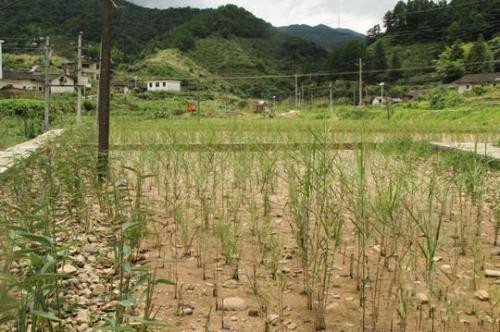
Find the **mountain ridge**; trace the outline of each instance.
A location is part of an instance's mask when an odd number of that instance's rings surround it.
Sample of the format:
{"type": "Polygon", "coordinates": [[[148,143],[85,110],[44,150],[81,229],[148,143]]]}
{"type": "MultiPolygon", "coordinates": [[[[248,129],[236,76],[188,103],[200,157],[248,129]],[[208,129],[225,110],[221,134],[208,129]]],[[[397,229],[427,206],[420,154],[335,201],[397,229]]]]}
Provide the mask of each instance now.
{"type": "Polygon", "coordinates": [[[315,26],[304,24],[295,24],[291,25],[278,27],[279,30],[289,35],[313,42],[328,50],[333,49],[351,40],[355,40],[363,42],[366,40],[366,36],[362,34],[349,29],[340,28],[336,29],[324,24],[319,24],[315,26]]]}

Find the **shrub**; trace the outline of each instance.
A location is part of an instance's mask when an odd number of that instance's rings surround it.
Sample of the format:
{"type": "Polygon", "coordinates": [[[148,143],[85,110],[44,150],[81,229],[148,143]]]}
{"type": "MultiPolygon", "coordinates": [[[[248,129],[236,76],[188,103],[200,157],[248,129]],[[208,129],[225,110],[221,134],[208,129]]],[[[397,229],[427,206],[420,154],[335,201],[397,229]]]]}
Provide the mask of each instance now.
{"type": "Polygon", "coordinates": [[[428,97],[429,102],[429,106],[433,109],[443,109],[447,107],[452,107],[457,105],[461,102],[461,98],[459,94],[456,90],[439,90],[431,93],[428,97]]]}
{"type": "Polygon", "coordinates": [[[33,118],[38,116],[43,115],[44,105],[43,101],[39,100],[19,99],[7,99],[5,100],[0,100],[0,115],[7,116],[17,116],[25,118],[33,118]]]}
{"type": "Polygon", "coordinates": [[[483,86],[474,86],[472,89],[473,94],[477,96],[481,96],[485,94],[487,92],[487,88],[486,88],[483,86]]]}
{"type": "Polygon", "coordinates": [[[88,100],[85,100],[83,104],[83,106],[84,110],[88,112],[92,111],[96,109],[96,107],[95,103],[92,102],[88,100]]]}

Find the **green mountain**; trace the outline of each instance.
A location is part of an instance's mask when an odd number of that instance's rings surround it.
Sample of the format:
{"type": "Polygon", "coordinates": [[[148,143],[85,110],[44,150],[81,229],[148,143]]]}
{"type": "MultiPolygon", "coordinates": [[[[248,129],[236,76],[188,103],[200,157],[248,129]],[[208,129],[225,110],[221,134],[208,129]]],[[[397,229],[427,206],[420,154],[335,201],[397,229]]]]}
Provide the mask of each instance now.
{"type": "MultiPolygon", "coordinates": [[[[144,8],[124,0],[115,0],[117,7],[113,14],[113,61],[119,77],[138,75],[140,79],[179,77],[195,78],[200,72],[205,76],[240,76],[271,75],[284,72],[293,73],[312,72],[325,69],[328,53],[321,47],[311,42],[285,34],[242,8],[232,5],[211,9],[176,8],[162,9],[144,8]],[[167,63],[158,63],[159,59],[167,59],[167,63]],[[187,69],[186,64],[193,64],[187,69]]],[[[84,55],[97,57],[100,37],[100,11],[99,0],[22,0],[15,2],[7,1],[9,6],[0,13],[0,37],[12,37],[4,47],[21,49],[37,47],[40,36],[50,35],[56,54],[71,59],[75,57],[75,41],[80,30],[84,33],[84,55]]],[[[229,83],[234,91],[254,95],[259,95],[292,89],[293,82],[283,83],[271,78],[261,81],[247,79],[243,81],[233,80],[229,83]]],[[[1,8],[7,0],[0,0],[1,8]]]]}
{"type": "Polygon", "coordinates": [[[337,47],[340,45],[352,40],[356,40],[364,42],[366,38],[363,34],[347,29],[334,29],[323,24],[312,27],[313,26],[303,25],[294,25],[279,27],[279,30],[289,35],[301,38],[315,43],[327,49],[332,49],[337,47]]]}

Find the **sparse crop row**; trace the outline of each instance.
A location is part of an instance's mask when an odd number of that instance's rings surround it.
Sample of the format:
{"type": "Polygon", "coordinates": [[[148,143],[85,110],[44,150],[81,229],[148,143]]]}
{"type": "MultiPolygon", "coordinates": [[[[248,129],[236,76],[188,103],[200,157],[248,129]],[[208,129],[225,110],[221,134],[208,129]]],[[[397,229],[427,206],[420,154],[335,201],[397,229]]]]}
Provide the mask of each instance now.
{"type": "MultiPolygon", "coordinates": [[[[185,280],[183,265],[194,258],[203,283],[210,285],[213,304],[205,309],[205,330],[210,331],[227,324],[226,309],[230,305],[223,290],[240,284],[250,290],[264,332],[276,326],[286,331],[289,293],[300,291],[302,304],[313,318],[311,324],[304,322],[303,330],[323,330],[351,326],[352,330],[455,331],[459,329],[499,331],[499,295],[494,283],[485,277],[495,271],[496,257],[489,253],[496,244],[499,230],[498,173],[476,159],[449,153],[440,154],[429,151],[426,144],[407,140],[386,140],[376,147],[363,144],[355,151],[340,151],[329,149],[334,137],[326,123],[310,132],[313,144],[299,146],[298,150],[258,149],[258,144],[250,151],[219,151],[210,148],[191,151],[172,146],[157,150],[113,151],[109,181],[102,185],[97,180],[92,148],[59,142],[39,154],[2,179],[1,234],[0,321],[6,330],[29,331],[78,329],[69,322],[81,312],[89,313],[88,326],[117,331],[168,328],[159,321],[193,314],[193,305],[189,303],[191,287],[185,280]],[[167,289],[169,294],[162,299],[176,304],[173,311],[166,310],[159,299],[157,289],[167,289]],[[356,303],[339,302],[340,293],[356,294],[359,299],[356,303]],[[337,322],[335,316],[350,310],[353,316],[337,322]],[[98,277],[98,283],[82,277],[85,273],[98,277]],[[84,288],[91,288],[91,294],[81,296],[84,288]]],[[[199,132],[199,143],[239,136],[238,131],[229,133],[199,132]]],[[[176,141],[175,132],[168,129],[162,135],[176,141]]]]}

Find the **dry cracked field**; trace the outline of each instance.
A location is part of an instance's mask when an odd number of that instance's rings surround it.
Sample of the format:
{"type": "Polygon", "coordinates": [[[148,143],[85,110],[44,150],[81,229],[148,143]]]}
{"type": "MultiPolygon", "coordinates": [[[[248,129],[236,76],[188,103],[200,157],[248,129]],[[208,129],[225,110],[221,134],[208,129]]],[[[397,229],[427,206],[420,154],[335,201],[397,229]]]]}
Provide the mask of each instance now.
{"type": "Polygon", "coordinates": [[[449,152],[434,152],[421,142],[388,141],[350,151],[322,148],[322,144],[292,150],[232,151],[199,150],[113,151],[108,181],[101,185],[95,178],[92,148],[63,148],[64,144],[53,144],[3,177],[0,192],[2,201],[1,258],[2,331],[85,331],[89,330],[137,331],[317,331],[500,331],[500,250],[498,245],[500,188],[499,173],[484,162],[449,152]]]}

